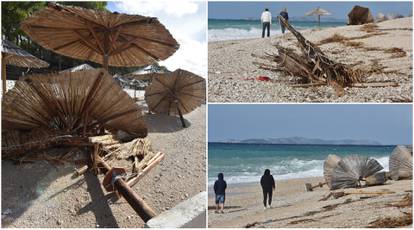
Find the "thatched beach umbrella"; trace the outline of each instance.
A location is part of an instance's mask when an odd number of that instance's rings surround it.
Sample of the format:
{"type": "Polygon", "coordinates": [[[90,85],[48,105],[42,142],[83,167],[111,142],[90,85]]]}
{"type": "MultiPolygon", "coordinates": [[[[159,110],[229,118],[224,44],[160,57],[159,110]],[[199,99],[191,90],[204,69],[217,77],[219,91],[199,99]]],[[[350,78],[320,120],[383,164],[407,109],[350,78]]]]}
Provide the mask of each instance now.
{"type": "Polygon", "coordinates": [[[410,149],[404,146],[398,145],[393,151],[389,159],[390,175],[393,180],[406,179],[412,179],[413,169],[412,165],[413,163],[412,148],[410,149]]]}
{"type": "Polygon", "coordinates": [[[367,157],[356,155],[350,155],[342,158],[337,164],[335,167],[334,167],[330,182],[332,190],[342,188],[354,188],[360,186],[360,182],[365,178],[374,174],[379,171],[383,169],[383,168],[375,159],[371,159],[367,157]]]}
{"type": "Polygon", "coordinates": [[[93,67],[88,64],[82,64],[77,66],[76,66],[60,71],[63,72],[76,72],[78,71],[91,70],[95,68],[93,67]]]}
{"type": "Polygon", "coordinates": [[[22,22],[21,29],[30,36],[30,38],[45,48],[53,51],[59,54],[82,60],[88,60],[102,64],[106,70],[108,66],[127,67],[149,65],[165,59],[172,55],[179,47],[177,42],[163,25],[156,18],[137,15],[132,15],[113,13],[106,11],[100,11],[71,6],[64,6],[57,4],[49,4],[46,8],[37,12],[22,22]]]}
{"type": "Polygon", "coordinates": [[[333,172],[334,169],[340,160],[341,158],[338,156],[333,154],[329,154],[324,163],[324,177],[327,184],[330,189],[331,187],[331,180],[333,172]]]}
{"type": "Polygon", "coordinates": [[[36,57],[24,50],[20,48],[11,42],[4,39],[2,39],[2,46],[1,50],[2,56],[2,70],[3,92],[3,97],[6,92],[7,88],[6,87],[6,65],[12,65],[20,67],[29,68],[45,68],[49,66],[48,63],[36,57]]]}
{"type": "Polygon", "coordinates": [[[106,70],[102,69],[96,69],[74,72],[68,72],[38,75],[31,75],[16,83],[15,87],[6,94],[2,103],[2,124],[4,129],[8,129],[31,130],[39,128],[52,131],[57,131],[69,134],[83,134],[91,132],[93,135],[96,130],[103,128],[112,131],[122,131],[136,137],[145,137],[147,134],[147,130],[141,109],[135,102],[112,78],[106,70]]]}
{"type": "Polygon", "coordinates": [[[370,23],[374,22],[374,19],[371,13],[369,8],[364,7],[357,5],[355,5],[352,10],[348,13],[348,25],[359,25],[363,24],[370,23]]]}
{"type": "Polygon", "coordinates": [[[172,115],[179,115],[184,128],[186,126],[182,115],[189,113],[202,104],[205,100],[205,79],[197,75],[187,71],[178,69],[174,72],[153,78],[152,83],[146,88],[145,95],[145,99],[151,112],[172,115]]]}
{"type": "Polygon", "coordinates": [[[324,16],[331,15],[331,13],[326,10],[319,7],[316,8],[310,11],[305,14],[307,16],[317,16],[318,20],[318,27],[320,27],[320,16],[324,16]]]}

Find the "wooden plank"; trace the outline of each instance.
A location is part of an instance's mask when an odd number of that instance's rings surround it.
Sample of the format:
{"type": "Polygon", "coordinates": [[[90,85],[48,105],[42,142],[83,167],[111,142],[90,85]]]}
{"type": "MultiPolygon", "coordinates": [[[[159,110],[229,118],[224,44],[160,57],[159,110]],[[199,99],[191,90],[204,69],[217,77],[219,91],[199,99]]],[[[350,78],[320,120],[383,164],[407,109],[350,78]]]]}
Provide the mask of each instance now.
{"type": "Polygon", "coordinates": [[[132,187],[142,178],[153,168],[162,160],[164,159],[165,155],[164,153],[158,152],[151,160],[143,170],[136,176],[132,178],[128,179],[127,184],[132,187]]]}
{"type": "Polygon", "coordinates": [[[352,87],[358,87],[362,88],[373,87],[397,87],[399,86],[397,82],[370,82],[366,83],[356,83],[352,84],[352,87]]]}

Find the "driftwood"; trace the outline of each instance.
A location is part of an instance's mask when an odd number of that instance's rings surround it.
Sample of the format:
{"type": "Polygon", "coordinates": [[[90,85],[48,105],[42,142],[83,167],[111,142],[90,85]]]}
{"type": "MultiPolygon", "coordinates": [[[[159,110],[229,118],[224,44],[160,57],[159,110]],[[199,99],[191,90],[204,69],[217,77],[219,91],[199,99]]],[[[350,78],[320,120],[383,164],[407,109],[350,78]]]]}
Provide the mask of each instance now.
{"type": "Polygon", "coordinates": [[[322,188],[324,184],[325,186],[326,182],[325,183],[319,182],[318,184],[314,185],[313,185],[310,183],[305,183],[305,188],[307,192],[309,192],[313,191],[313,189],[318,187],[322,188]]]}
{"type": "Polygon", "coordinates": [[[351,195],[364,195],[377,196],[384,195],[393,194],[396,192],[388,191],[381,191],[375,192],[377,191],[371,192],[359,190],[358,190],[356,191],[345,191],[335,192],[331,192],[326,196],[319,200],[320,201],[325,201],[332,197],[336,199],[340,198],[344,196],[351,195]]]}

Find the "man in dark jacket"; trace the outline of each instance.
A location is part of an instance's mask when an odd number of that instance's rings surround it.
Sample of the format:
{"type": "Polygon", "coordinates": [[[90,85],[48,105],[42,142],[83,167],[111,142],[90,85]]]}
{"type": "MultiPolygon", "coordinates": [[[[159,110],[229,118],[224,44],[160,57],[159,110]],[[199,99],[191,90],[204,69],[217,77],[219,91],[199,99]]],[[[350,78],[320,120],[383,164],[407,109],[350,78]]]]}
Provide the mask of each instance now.
{"type": "Polygon", "coordinates": [[[225,194],[225,191],[227,187],[226,181],[223,179],[224,177],[223,173],[219,173],[218,176],[218,180],[215,181],[214,188],[215,196],[216,209],[216,213],[220,212],[219,211],[220,208],[222,214],[223,213],[224,213],[225,194]]]}
{"type": "MultiPolygon", "coordinates": [[[[289,18],[288,13],[286,8],[285,8],[280,12],[280,16],[283,17],[288,23],[289,18]]],[[[285,26],[281,23],[280,22],[282,32],[284,35],[285,30],[286,30],[285,26]]]]}
{"type": "Polygon", "coordinates": [[[266,169],[263,176],[261,177],[261,181],[260,181],[263,192],[263,199],[264,209],[269,208],[271,208],[272,196],[273,191],[275,188],[275,182],[273,177],[270,173],[270,169],[266,169]],[[268,202],[268,207],[267,205],[268,202]]]}

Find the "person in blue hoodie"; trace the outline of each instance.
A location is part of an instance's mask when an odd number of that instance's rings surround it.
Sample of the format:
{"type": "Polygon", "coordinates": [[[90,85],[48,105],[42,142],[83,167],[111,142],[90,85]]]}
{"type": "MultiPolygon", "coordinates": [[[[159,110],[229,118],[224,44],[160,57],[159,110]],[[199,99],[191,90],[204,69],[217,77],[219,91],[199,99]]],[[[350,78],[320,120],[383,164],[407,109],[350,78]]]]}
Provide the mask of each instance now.
{"type": "MultiPolygon", "coordinates": [[[[284,18],[288,23],[289,19],[288,13],[286,8],[285,8],[280,12],[280,16],[284,18]]],[[[284,25],[281,23],[280,22],[282,33],[284,34],[286,29],[284,25]]]]}
{"type": "Polygon", "coordinates": [[[275,188],[275,182],[273,177],[270,173],[270,169],[266,169],[263,176],[261,177],[261,181],[260,181],[263,192],[263,199],[264,209],[269,208],[271,208],[272,198],[273,191],[275,188]]]}
{"type": "Polygon", "coordinates": [[[224,214],[225,193],[225,191],[227,187],[227,184],[225,180],[224,181],[224,177],[223,173],[219,173],[218,176],[218,180],[215,181],[214,186],[215,197],[216,209],[215,213],[219,213],[219,211],[224,214]]]}

